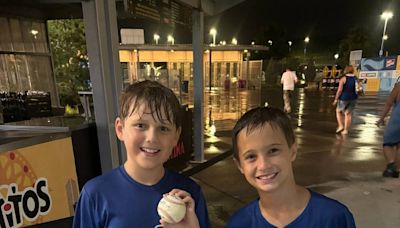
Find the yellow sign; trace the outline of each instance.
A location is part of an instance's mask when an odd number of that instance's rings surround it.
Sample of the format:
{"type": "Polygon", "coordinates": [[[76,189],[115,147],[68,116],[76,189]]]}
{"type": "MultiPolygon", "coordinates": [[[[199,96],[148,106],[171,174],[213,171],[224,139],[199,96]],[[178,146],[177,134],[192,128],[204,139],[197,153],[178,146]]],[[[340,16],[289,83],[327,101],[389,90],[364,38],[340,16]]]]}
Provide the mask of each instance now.
{"type": "Polygon", "coordinates": [[[367,81],[366,88],[366,92],[375,92],[379,91],[380,83],[380,79],[376,78],[368,78],[367,81]]]}
{"type": "Polygon", "coordinates": [[[74,206],[77,201],[79,193],[71,138],[70,137],[9,151],[0,151],[0,227],[19,227],[51,221],[73,216],[74,212],[74,206]]]}

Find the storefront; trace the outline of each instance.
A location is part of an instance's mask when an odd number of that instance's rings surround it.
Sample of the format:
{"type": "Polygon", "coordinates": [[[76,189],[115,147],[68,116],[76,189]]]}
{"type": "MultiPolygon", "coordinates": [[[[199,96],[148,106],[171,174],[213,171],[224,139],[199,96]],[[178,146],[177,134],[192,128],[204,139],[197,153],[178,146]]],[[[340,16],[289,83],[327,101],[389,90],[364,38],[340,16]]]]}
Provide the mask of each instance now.
{"type": "MultiPolygon", "coordinates": [[[[157,80],[175,91],[179,91],[179,88],[185,92],[193,90],[193,53],[190,45],[120,45],[119,57],[121,64],[121,69],[124,85],[129,84],[135,81],[147,79],[152,80],[157,80]]],[[[245,56],[249,49],[258,50],[262,50],[267,48],[261,46],[239,45],[240,46],[232,45],[222,46],[214,47],[207,47],[203,54],[203,70],[204,74],[203,79],[205,88],[222,89],[236,88],[259,87],[261,81],[262,65],[262,60],[245,60],[245,56]],[[246,82],[246,86],[240,86],[240,81],[246,82]]]]}

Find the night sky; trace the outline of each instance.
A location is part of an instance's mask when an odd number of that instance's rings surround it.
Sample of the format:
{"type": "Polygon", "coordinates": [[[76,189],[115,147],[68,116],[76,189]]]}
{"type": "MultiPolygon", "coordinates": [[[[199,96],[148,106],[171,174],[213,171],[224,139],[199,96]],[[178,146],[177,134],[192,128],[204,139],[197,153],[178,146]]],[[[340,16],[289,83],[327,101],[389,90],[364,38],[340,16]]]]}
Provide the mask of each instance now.
{"type": "MultiPolygon", "coordinates": [[[[344,38],[349,29],[357,25],[366,27],[371,35],[371,39],[377,42],[377,51],[379,50],[381,38],[385,21],[380,18],[381,13],[387,9],[390,9],[394,15],[388,22],[387,32],[389,39],[385,41],[385,48],[392,53],[400,54],[400,0],[337,0],[333,1],[313,0],[247,0],[229,9],[218,15],[210,17],[205,17],[205,31],[209,31],[210,27],[216,27],[218,31],[217,40],[225,39],[229,43],[234,35],[239,42],[249,44],[253,39],[257,42],[263,42],[255,38],[263,34],[270,34],[271,37],[265,37],[264,42],[269,39],[274,40],[290,40],[299,45],[303,45],[303,41],[306,36],[310,36],[310,41],[309,45],[320,49],[326,47],[332,49],[338,49],[340,40],[344,38]]],[[[206,37],[206,41],[210,41],[210,37],[206,37]]]]}

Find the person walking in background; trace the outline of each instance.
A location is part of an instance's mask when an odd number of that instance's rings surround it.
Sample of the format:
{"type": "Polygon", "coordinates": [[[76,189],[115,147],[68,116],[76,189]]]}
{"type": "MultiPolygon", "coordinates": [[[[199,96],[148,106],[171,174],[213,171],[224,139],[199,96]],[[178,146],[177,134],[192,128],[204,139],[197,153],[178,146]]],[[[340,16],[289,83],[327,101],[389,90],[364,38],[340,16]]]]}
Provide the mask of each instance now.
{"type": "Polygon", "coordinates": [[[341,133],[343,135],[349,134],[347,133],[351,124],[353,111],[356,105],[356,101],[358,97],[356,90],[357,83],[357,79],[354,74],[354,67],[350,65],[345,67],[344,72],[344,76],[340,79],[338,88],[335,97],[333,104],[336,108],[336,117],[338,125],[336,132],[337,134],[341,133]]]}
{"type": "Polygon", "coordinates": [[[292,164],[296,158],[297,152],[297,145],[295,141],[295,135],[289,118],[281,109],[266,107],[259,107],[246,112],[238,121],[233,129],[232,138],[233,154],[236,165],[247,181],[251,185],[257,190],[259,197],[237,211],[227,223],[226,228],[257,228],[290,227],[294,228],[307,227],[342,228],[355,228],[355,223],[352,214],[346,206],[339,202],[297,184],[295,180],[292,164]]]}
{"type": "Polygon", "coordinates": [[[286,113],[290,113],[291,111],[291,102],[292,92],[294,89],[295,85],[298,81],[296,74],[288,67],[287,67],[285,72],[282,75],[281,79],[281,83],[283,86],[283,94],[284,106],[284,110],[286,113]]]}
{"type": "Polygon", "coordinates": [[[392,110],[389,121],[385,129],[383,140],[383,152],[386,160],[388,164],[382,175],[385,177],[392,177],[396,178],[399,177],[400,157],[400,86],[399,77],[390,95],[387,100],[383,110],[380,118],[376,123],[378,127],[383,124],[384,124],[384,120],[391,108],[392,110]]]}

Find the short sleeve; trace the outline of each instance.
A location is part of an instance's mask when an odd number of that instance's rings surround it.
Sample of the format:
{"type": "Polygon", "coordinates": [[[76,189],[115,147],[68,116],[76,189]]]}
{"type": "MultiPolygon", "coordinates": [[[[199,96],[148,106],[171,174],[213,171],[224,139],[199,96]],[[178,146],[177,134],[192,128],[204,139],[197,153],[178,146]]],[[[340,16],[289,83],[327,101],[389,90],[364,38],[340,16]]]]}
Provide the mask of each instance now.
{"type": "Polygon", "coordinates": [[[75,210],[75,214],[73,222],[73,228],[91,228],[102,227],[99,223],[99,219],[98,215],[94,212],[95,205],[94,205],[90,196],[85,190],[85,188],[83,188],[79,198],[78,203],[75,210]]]}

